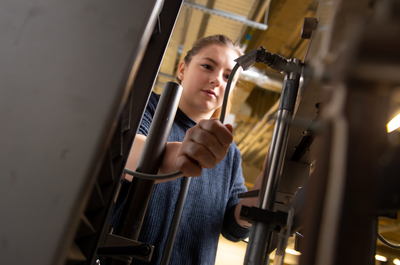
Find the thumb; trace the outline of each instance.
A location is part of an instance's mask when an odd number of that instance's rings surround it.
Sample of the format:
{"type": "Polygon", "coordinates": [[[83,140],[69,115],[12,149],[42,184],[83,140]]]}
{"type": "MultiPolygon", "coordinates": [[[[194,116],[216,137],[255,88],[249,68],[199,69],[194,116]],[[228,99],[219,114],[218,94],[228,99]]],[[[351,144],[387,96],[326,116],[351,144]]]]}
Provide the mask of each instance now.
{"type": "Polygon", "coordinates": [[[230,124],[225,124],[225,126],[232,134],[233,130],[233,126],[230,124]]]}

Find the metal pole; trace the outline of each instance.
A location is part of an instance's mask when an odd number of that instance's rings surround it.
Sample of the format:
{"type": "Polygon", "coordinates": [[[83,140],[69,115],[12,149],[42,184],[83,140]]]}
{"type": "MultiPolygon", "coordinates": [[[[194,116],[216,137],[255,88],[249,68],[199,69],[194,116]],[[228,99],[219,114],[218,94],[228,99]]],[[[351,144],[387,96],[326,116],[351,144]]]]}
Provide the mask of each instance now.
{"type": "Polygon", "coordinates": [[[160,264],[163,265],[168,265],[172,252],[179,226],[184,206],[189,188],[191,179],[190,177],[184,177],[182,181],[181,188],[178,200],[176,205],[175,208],[174,214],[169,231],[168,238],[167,236],[167,241],[164,248],[162,259],[160,264]]]}
{"type": "MultiPolygon", "coordinates": [[[[297,94],[300,75],[298,72],[291,72],[286,75],[276,121],[269,152],[269,166],[263,173],[263,180],[257,204],[257,207],[266,210],[273,210],[278,186],[283,165],[291,122],[293,115],[297,94]]],[[[251,265],[268,264],[269,255],[265,255],[267,244],[271,232],[270,225],[266,223],[254,221],[252,227],[246,253],[244,264],[251,265]]],[[[300,60],[296,59],[291,59],[295,64],[300,65],[300,60]]]]}
{"type": "MultiPolygon", "coordinates": [[[[178,84],[173,82],[166,82],[156,110],[155,115],[146,140],[136,171],[151,174],[157,174],[159,168],[165,151],[165,146],[172,126],[179,102],[182,91],[182,87],[178,84]]],[[[138,239],[140,231],[154,184],[155,180],[147,180],[134,178],[132,182],[132,187],[128,194],[124,208],[121,215],[120,221],[115,234],[121,236],[136,240],[138,239]]]]}

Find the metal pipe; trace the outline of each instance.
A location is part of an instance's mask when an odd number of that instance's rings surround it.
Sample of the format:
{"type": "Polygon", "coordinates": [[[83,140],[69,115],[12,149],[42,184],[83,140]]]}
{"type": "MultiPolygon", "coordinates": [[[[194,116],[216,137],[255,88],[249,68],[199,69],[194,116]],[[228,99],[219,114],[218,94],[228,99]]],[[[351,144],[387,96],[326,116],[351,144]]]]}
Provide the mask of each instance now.
{"type": "MultiPolygon", "coordinates": [[[[263,174],[263,181],[261,186],[260,193],[257,203],[257,207],[266,210],[273,210],[278,186],[283,165],[291,122],[293,115],[298,88],[300,74],[296,71],[287,74],[283,85],[282,93],[275,126],[271,142],[268,158],[268,168],[264,169],[263,174]]],[[[244,263],[248,265],[268,264],[269,256],[266,252],[267,243],[271,235],[270,225],[266,223],[254,221],[252,227],[244,263]]],[[[300,65],[299,59],[292,59],[293,64],[300,65]]]]}
{"type": "Polygon", "coordinates": [[[174,214],[169,231],[169,232],[166,243],[164,249],[162,259],[160,264],[163,265],[168,265],[172,252],[179,226],[186,199],[190,184],[191,178],[189,177],[184,177],[182,181],[181,188],[175,209],[174,214]]]}
{"type": "Polygon", "coordinates": [[[275,192],[279,183],[280,176],[284,159],[286,148],[286,143],[289,132],[290,127],[289,122],[293,114],[286,110],[279,110],[277,116],[277,122],[274,129],[274,134],[271,141],[270,154],[270,160],[269,167],[267,173],[267,178],[264,184],[264,188],[261,189],[260,198],[257,203],[257,207],[264,209],[272,210],[274,206],[275,200],[275,196],[272,196],[275,192]]]}
{"type": "MultiPolygon", "coordinates": [[[[283,163],[289,129],[289,125],[282,120],[287,120],[292,117],[287,110],[280,110],[278,113],[277,119],[271,143],[270,156],[270,160],[268,169],[263,171],[263,183],[260,192],[259,199],[256,206],[263,209],[273,210],[276,195],[277,187],[279,183],[280,175],[283,163]]],[[[249,242],[247,248],[244,264],[254,265],[259,264],[263,264],[266,246],[269,239],[270,228],[267,223],[253,221],[249,242]]],[[[267,255],[264,259],[268,259],[267,255]]]]}
{"type": "MultiPolygon", "coordinates": [[[[180,97],[182,92],[182,88],[179,84],[172,82],[166,82],[156,110],[155,115],[146,140],[136,171],[144,173],[156,174],[160,167],[165,150],[166,144],[178,106],[180,97]]],[[[132,182],[132,187],[128,194],[121,216],[120,221],[115,234],[135,240],[138,239],[140,231],[147,208],[155,181],[134,178],[132,182]]]]}
{"type": "Polygon", "coordinates": [[[216,9],[211,9],[201,5],[192,3],[184,2],[185,7],[196,9],[201,11],[207,14],[215,15],[229,19],[240,22],[244,25],[255,28],[261,30],[265,30],[269,27],[265,24],[264,24],[249,20],[246,17],[220,10],[216,9]]]}

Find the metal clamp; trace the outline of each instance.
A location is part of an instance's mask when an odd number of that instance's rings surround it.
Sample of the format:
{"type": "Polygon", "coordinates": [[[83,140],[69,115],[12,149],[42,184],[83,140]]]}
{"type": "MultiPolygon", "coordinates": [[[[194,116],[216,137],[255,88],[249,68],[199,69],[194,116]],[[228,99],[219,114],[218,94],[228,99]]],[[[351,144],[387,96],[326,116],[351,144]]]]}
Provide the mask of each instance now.
{"type": "Polygon", "coordinates": [[[240,218],[247,221],[251,223],[253,221],[263,222],[269,224],[273,230],[274,228],[285,226],[287,223],[288,213],[286,212],[265,210],[260,208],[254,207],[242,206],[242,208],[240,214],[240,218]]]}
{"type": "Polygon", "coordinates": [[[136,241],[131,239],[112,234],[108,234],[104,239],[104,245],[97,248],[97,254],[102,256],[111,257],[115,260],[119,260],[125,262],[130,262],[133,257],[147,262],[151,261],[154,249],[154,246],[136,241]]]}

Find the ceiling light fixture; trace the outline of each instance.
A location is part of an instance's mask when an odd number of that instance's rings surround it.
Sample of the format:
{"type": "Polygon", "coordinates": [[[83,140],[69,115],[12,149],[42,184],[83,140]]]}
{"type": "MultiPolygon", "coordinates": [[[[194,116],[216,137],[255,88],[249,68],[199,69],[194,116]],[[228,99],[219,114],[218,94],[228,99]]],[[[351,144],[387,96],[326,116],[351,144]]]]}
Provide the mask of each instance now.
{"type": "Polygon", "coordinates": [[[396,259],[393,260],[393,263],[396,265],[400,265],[400,260],[396,258],[396,259]]]}
{"type": "Polygon", "coordinates": [[[387,262],[387,258],[383,256],[379,255],[375,255],[375,259],[379,261],[386,262],[387,262]]]}
{"type": "Polygon", "coordinates": [[[395,130],[400,127],[400,114],[398,115],[390,121],[387,125],[387,129],[388,133],[389,133],[395,130]]]}
{"type": "Polygon", "coordinates": [[[289,248],[285,249],[285,251],[286,253],[298,256],[302,254],[301,253],[293,249],[287,249],[289,248]]]}
{"type": "Polygon", "coordinates": [[[265,72],[262,71],[254,67],[253,67],[246,71],[242,71],[240,74],[240,79],[246,81],[251,82],[262,88],[278,93],[281,93],[283,80],[274,78],[269,76],[269,73],[265,72]]]}

